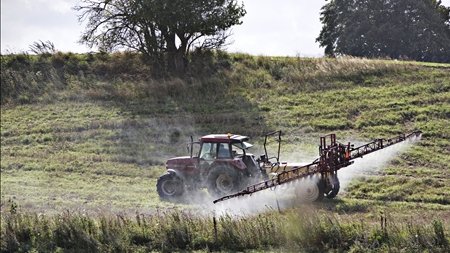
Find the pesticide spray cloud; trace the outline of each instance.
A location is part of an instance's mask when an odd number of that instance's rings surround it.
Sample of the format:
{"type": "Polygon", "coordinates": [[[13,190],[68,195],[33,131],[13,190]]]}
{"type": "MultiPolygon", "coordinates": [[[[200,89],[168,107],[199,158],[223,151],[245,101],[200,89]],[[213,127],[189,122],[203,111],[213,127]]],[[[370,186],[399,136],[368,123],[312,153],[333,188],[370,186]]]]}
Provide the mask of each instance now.
{"type": "MultiPolygon", "coordinates": [[[[318,180],[315,177],[311,179],[302,179],[275,186],[271,188],[250,194],[233,198],[208,206],[210,212],[213,212],[218,215],[229,214],[237,215],[249,213],[256,214],[271,210],[281,210],[291,208],[297,206],[302,203],[295,197],[295,189],[300,185],[304,184],[306,180],[318,180]]],[[[282,150],[281,154],[283,154],[280,161],[297,161],[298,166],[309,164],[316,159],[309,153],[296,149],[289,152],[282,150]]],[[[268,153],[275,153],[273,150],[268,153]]]]}
{"type": "MultiPolygon", "coordinates": [[[[203,210],[210,214],[211,212],[217,215],[231,214],[236,215],[252,213],[255,214],[271,210],[280,210],[297,206],[303,203],[295,195],[295,189],[305,183],[305,180],[314,180],[318,178],[313,178],[309,179],[301,179],[248,195],[241,196],[220,202],[216,204],[212,204],[213,199],[211,197],[203,198],[203,210]]],[[[420,140],[421,136],[417,136],[406,140],[405,141],[367,155],[362,158],[356,159],[354,164],[338,171],[338,175],[340,182],[341,188],[345,187],[356,177],[362,175],[372,175],[381,173],[390,160],[402,153],[420,140]]]]}
{"type": "Polygon", "coordinates": [[[353,179],[359,176],[366,175],[372,175],[379,174],[394,157],[396,157],[409,148],[414,145],[421,139],[421,135],[412,137],[404,141],[375,152],[367,155],[361,158],[356,159],[353,165],[342,169],[338,171],[338,175],[340,182],[341,188],[345,188],[353,179]]]}
{"type": "Polygon", "coordinates": [[[275,187],[251,194],[233,198],[213,204],[215,199],[208,194],[206,190],[200,191],[194,194],[191,193],[185,196],[177,203],[181,203],[191,205],[196,212],[203,215],[209,215],[213,214],[217,216],[226,215],[255,214],[270,210],[284,209],[293,204],[288,201],[290,201],[291,198],[286,197],[293,194],[293,187],[289,184],[275,187]]]}
{"type": "Polygon", "coordinates": [[[293,197],[293,188],[292,183],[282,185],[248,195],[242,196],[219,202],[212,209],[217,215],[232,214],[236,215],[243,214],[255,214],[271,210],[280,210],[288,208],[294,206],[293,197]]]}

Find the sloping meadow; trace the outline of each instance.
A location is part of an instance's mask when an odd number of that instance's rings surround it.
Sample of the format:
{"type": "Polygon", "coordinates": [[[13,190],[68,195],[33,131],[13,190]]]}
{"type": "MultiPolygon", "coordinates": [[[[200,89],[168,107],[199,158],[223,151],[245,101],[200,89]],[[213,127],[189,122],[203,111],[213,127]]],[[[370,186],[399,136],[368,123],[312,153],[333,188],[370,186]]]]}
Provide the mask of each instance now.
{"type": "Polygon", "coordinates": [[[193,55],[186,73],[172,76],[167,73],[154,73],[139,56],[131,53],[102,54],[2,55],[1,98],[1,171],[2,251],[21,250],[60,251],[112,251],[235,250],[239,251],[280,249],[290,251],[357,250],[434,249],[434,253],[449,251],[450,202],[450,65],[347,58],[327,59],[269,57],[217,52],[205,55],[193,55]],[[258,200],[262,209],[247,213],[219,215],[206,192],[201,192],[204,202],[181,204],[160,202],[156,192],[156,179],[165,172],[165,159],[186,154],[186,144],[192,135],[195,139],[209,133],[236,133],[250,136],[255,145],[253,154],[260,155],[264,133],[282,129],[283,135],[281,158],[288,161],[311,162],[317,155],[318,136],[334,132],[340,142],[362,144],[377,138],[387,138],[406,132],[422,130],[422,138],[414,142],[365,157],[341,173],[347,180],[336,199],[309,206],[293,205],[283,209],[265,207],[263,198],[258,200]],[[243,236],[248,232],[259,236],[250,238],[243,236]]]}

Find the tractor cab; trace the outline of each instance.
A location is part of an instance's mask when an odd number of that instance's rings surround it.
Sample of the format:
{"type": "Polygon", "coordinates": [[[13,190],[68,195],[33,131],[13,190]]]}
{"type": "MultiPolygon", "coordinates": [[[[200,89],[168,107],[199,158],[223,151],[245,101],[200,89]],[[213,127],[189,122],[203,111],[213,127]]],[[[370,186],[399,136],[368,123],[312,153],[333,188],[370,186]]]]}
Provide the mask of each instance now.
{"type": "Polygon", "coordinates": [[[258,163],[253,155],[246,151],[254,145],[247,142],[249,137],[240,135],[226,134],[210,134],[200,138],[198,142],[194,142],[191,136],[191,141],[188,145],[189,156],[170,158],[166,163],[167,173],[158,180],[157,188],[159,194],[162,199],[166,199],[181,195],[184,188],[191,189],[198,189],[207,188],[211,195],[218,197],[241,189],[251,183],[260,181],[262,172],[258,163]]]}
{"type": "Polygon", "coordinates": [[[179,172],[185,174],[207,174],[210,167],[218,163],[224,164],[225,163],[230,164],[238,169],[243,170],[248,167],[255,168],[255,162],[252,155],[245,152],[254,145],[248,143],[249,137],[240,135],[224,134],[211,134],[202,137],[196,142],[193,141],[191,136],[191,141],[188,145],[188,151],[190,156],[177,157],[171,158],[166,162],[166,168],[169,172],[173,171],[177,173],[179,172]]]}
{"type": "Polygon", "coordinates": [[[226,135],[222,134],[223,135],[209,135],[205,136],[200,139],[200,143],[201,145],[198,158],[204,160],[210,164],[217,159],[233,159],[239,155],[245,156],[247,149],[254,146],[246,142],[249,138],[245,136],[235,135],[230,134],[226,135]]]}
{"type": "Polygon", "coordinates": [[[216,164],[221,163],[221,164],[228,163],[242,171],[248,167],[255,167],[254,159],[247,159],[252,154],[247,154],[247,149],[251,148],[253,145],[247,142],[249,137],[240,135],[222,134],[210,134],[212,135],[207,135],[200,138],[200,148],[198,158],[199,159],[198,164],[200,169],[203,170],[216,164]]]}

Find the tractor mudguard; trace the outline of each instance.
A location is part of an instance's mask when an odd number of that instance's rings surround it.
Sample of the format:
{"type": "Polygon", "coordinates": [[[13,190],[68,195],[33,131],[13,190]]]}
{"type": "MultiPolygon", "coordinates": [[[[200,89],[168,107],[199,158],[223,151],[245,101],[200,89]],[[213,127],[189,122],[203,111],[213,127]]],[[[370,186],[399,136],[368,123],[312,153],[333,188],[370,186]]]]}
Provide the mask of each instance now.
{"type": "Polygon", "coordinates": [[[179,178],[184,182],[186,181],[186,179],[184,175],[184,174],[179,171],[172,169],[167,169],[166,171],[170,174],[171,174],[178,177],[179,178]]]}

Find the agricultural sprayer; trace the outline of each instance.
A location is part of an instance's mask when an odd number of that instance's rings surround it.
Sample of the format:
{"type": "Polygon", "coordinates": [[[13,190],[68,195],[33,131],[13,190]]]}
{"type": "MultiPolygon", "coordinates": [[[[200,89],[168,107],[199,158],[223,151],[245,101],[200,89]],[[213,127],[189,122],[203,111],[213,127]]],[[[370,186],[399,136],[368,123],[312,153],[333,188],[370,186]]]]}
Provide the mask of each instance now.
{"type": "Polygon", "coordinates": [[[349,143],[343,144],[336,141],[336,134],[330,134],[320,138],[319,157],[311,163],[304,165],[294,163],[280,162],[281,131],[276,131],[265,135],[264,154],[257,158],[247,150],[253,146],[248,141],[249,137],[240,135],[224,134],[212,134],[201,137],[198,141],[194,142],[192,138],[188,146],[189,156],[171,158],[166,163],[167,172],[157,180],[157,191],[162,201],[176,201],[182,198],[188,197],[196,191],[206,188],[211,196],[216,199],[214,203],[268,189],[273,187],[302,179],[295,187],[295,195],[301,200],[307,202],[321,201],[324,197],[333,198],[338,194],[340,186],[337,174],[338,170],[353,164],[354,160],[376,151],[380,150],[421,134],[421,132],[417,131],[387,139],[378,139],[358,147],[349,143]],[[267,147],[270,142],[273,138],[278,144],[277,155],[269,157],[267,147]]]}

